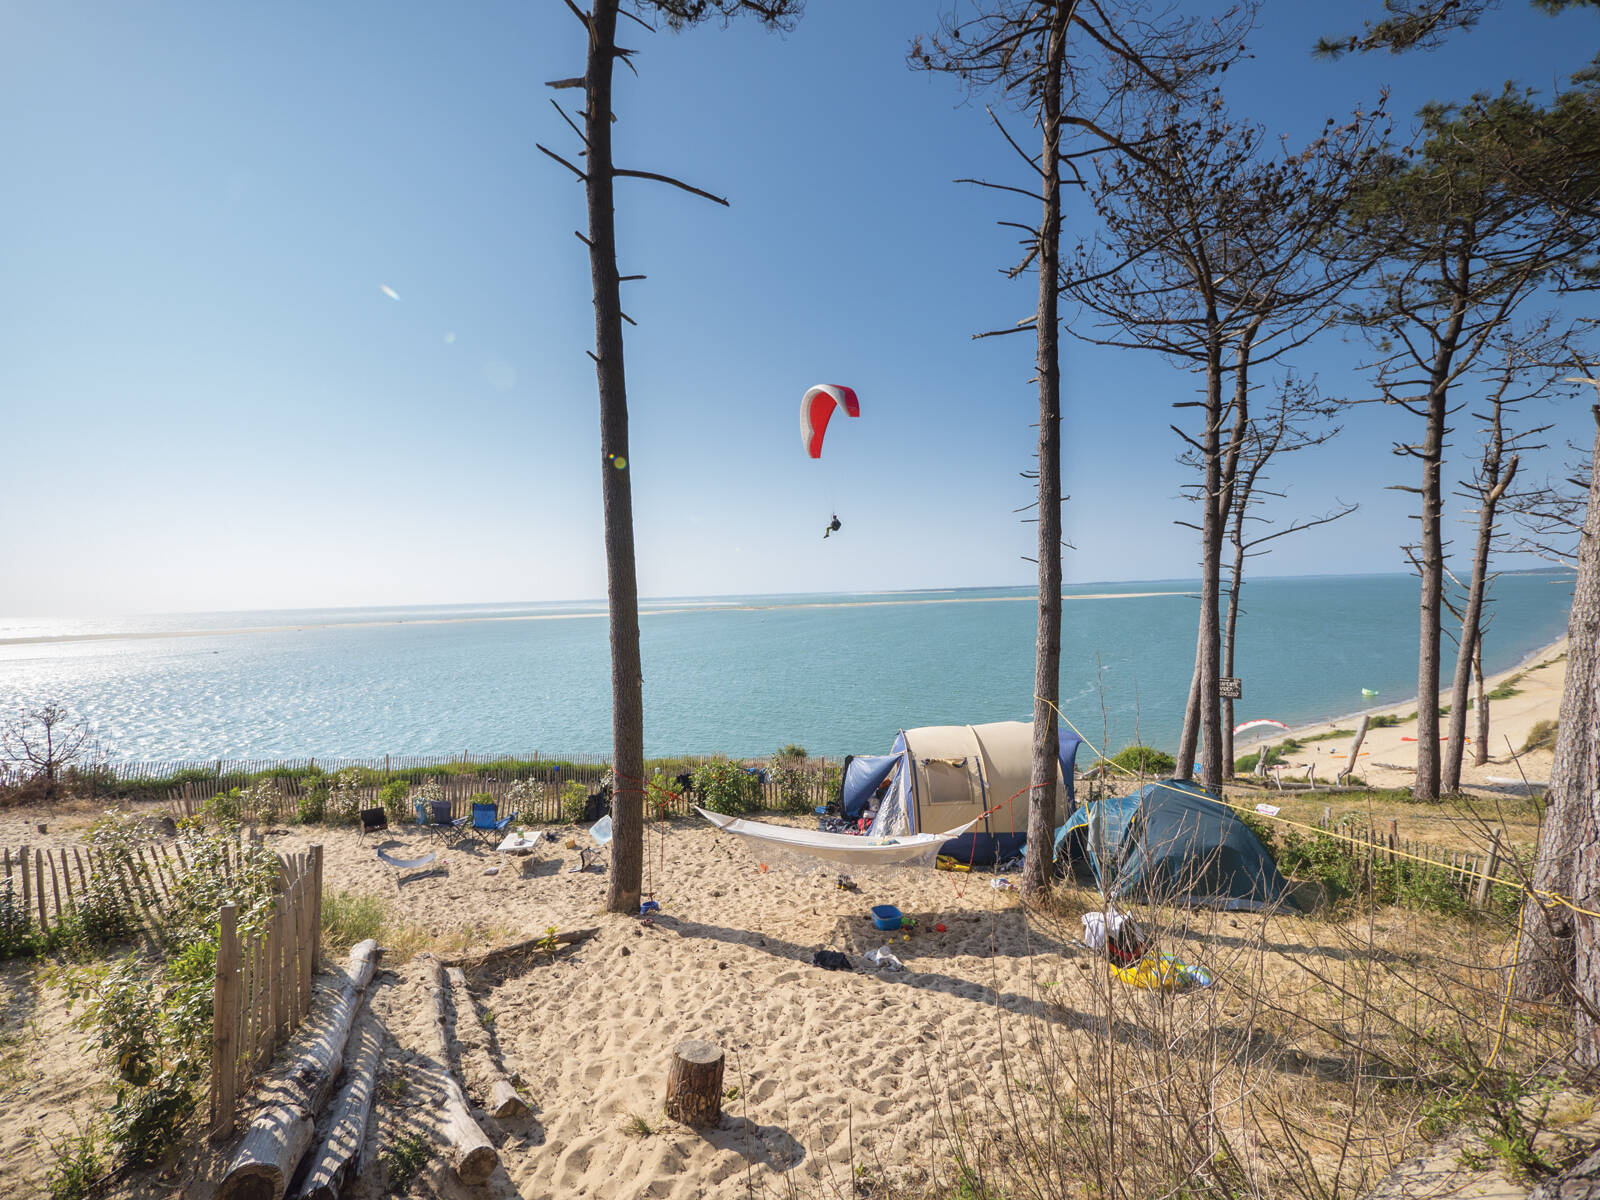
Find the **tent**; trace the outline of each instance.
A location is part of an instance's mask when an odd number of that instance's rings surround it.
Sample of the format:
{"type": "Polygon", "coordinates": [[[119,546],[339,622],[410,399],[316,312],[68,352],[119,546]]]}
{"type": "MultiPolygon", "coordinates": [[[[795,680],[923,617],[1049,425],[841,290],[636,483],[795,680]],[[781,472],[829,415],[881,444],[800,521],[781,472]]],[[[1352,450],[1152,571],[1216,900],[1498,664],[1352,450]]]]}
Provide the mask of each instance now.
{"type": "MultiPolygon", "coordinates": [[[[965,863],[987,865],[1021,853],[1026,837],[1033,729],[1032,723],[1019,721],[970,726],[938,726],[900,731],[888,756],[854,757],[847,765],[840,804],[847,818],[865,813],[874,794],[885,781],[889,784],[870,824],[870,836],[888,837],[951,829],[980,818],[978,829],[947,841],[940,851],[965,863]]],[[[1059,736],[1060,771],[1056,800],[1059,813],[1073,804],[1073,772],[1079,737],[1064,729],[1059,736]]]]}
{"type": "Polygon", "coordinates": [[[1233,810],[1193,783],[1161,780],[1129,795],[1090,802],[1077,809],[1056,832],[1056,860],[1074,868],[1085,864],[1109,900],[1166,901],[1198,907],[1256,911],[1293,905],[1289,889],[1269,852],[1233,810]]]}

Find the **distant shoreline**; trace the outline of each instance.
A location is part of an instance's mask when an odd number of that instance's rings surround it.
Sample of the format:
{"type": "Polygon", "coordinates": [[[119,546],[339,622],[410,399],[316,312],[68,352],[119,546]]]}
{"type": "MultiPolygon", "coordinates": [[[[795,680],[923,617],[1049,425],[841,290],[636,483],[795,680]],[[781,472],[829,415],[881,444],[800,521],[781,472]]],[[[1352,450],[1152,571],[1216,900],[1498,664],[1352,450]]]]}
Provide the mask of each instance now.
{"type": "MultiPolygon", "coordinates": [[[[41,645],[105,641],[191,638],[404,626],[429,626],[474,623],[604,619],[610,615],[605,611],[588,612],[496,615],[250,626],[216,629],[113,632],[0,637],[0,646],[41,645]]],[[[1037,602],[1034,595],[1015,596],[949,597],[934,599],[895,599],[777,604],[736,604],[720,603],[642,610],[640,617],[712,612],[760,612],[795,609],[816,609],[994,603],[1037,602]]],[[[1190,591],[1121,592],[1063,595],[1063,601],[1128,599],[1192,595],[1190,591]]]]}

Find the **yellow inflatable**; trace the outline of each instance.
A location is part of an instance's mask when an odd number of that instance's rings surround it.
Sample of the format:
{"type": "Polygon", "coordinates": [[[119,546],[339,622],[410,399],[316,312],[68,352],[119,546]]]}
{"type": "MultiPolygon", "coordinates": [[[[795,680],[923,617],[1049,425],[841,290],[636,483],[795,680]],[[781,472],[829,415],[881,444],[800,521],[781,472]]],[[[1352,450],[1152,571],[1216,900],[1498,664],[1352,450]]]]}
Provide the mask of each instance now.
{"type": "Polygon", "coordinates": [[[1191,967],[1170,955],[1162,954],[1158,956],[1147,956],[1133,966],[1127,967],[1110,964],[1110,969],[1114,976],[1129,986],[1150,990],[1179,990],[1191,987],[1208,987],[1212,982],[1211,976],[1201,968],[1191,967]]]}

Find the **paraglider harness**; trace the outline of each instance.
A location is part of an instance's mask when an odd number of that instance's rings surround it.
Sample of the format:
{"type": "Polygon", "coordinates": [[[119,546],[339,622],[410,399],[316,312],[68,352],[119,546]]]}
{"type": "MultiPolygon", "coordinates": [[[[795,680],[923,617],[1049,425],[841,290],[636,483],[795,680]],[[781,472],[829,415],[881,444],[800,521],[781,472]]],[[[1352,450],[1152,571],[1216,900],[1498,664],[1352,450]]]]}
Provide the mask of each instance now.
{"type": "Polygon", "coordinates": [[[836,514],[834,514],[830,523],[825,529],[824,538],[828,538],[832,532],[836,532],[841,529],[842,523],[836,514]]]}

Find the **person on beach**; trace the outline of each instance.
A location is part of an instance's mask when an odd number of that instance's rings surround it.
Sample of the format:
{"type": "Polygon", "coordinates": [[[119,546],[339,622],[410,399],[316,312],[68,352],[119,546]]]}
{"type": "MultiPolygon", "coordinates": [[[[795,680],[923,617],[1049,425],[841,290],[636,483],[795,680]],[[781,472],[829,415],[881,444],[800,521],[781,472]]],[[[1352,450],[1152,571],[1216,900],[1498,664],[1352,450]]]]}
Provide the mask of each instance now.
{"type": "Polygon", "coordinates": [[[824,539],[826,539],[834,532],[840,531],[841,523],[836,514],[834,514],[830,523],[825,530],[824,539]]]}

